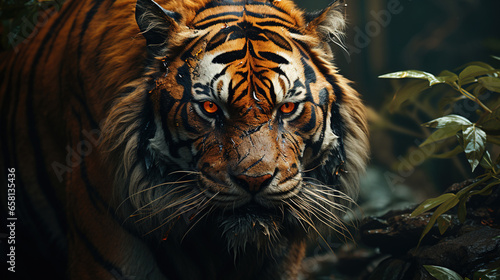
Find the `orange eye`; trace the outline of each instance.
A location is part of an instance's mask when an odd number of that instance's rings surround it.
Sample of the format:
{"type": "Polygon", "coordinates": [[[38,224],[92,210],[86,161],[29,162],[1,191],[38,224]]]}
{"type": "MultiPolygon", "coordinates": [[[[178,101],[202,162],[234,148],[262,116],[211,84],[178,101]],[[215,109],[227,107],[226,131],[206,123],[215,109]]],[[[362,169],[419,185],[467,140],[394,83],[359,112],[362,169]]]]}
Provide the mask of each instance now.
{"type": "Polygon", "coordinates": [[[284,104],[280,107],[280,111],[285,114],[288,114],[294,111],[296,105],[295,104],[291,102],[288,102],[284,104]]]}
{"type": "Polygon", "coordinates": [[[214,103],[209,101],[205,101],[203,104],[203,108],[207,113],[212,114],[216,113],[218,110],[218,106],[214,103]]]}

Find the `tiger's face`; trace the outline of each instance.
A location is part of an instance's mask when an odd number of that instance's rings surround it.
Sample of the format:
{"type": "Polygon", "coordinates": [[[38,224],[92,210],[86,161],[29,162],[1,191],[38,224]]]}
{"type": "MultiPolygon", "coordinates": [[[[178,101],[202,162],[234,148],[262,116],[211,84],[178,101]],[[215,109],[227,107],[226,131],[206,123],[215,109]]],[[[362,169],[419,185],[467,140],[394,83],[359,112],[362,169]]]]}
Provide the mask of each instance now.
{"type": "MultiPolygon", "coordinates": [[[[318,33],[308,30],[303,15],[294,10],[290,3],[266,1],[214,1],[200,7],[191,17],[179,18],[177,14],[154,6],[138,8],[138,21],[148,42],[163,55],[156,58],[148,87],[140,89],[147,94],[141,100],[144,104],[137,130],[130,140],[122,145],[127,154],[133,154],[136,163],[118,168],[119,184],[128,184],[123,196],[130,201],[133,216],[147,221],[146,232],[158,231],[166,236],[176,227],[182,228],[183,234],[200,221],[207,221],[226,238],[228,246],[236,250],[252,244],[258,247],[271,247],[292,236],[303,236],[311,228],[318,232],[322,225],[332,228],[339,226],[338,210],[346,211],[345,205],[357,187],[355,180],[343,182],[338,178],[351,161],[354,173],[361,170],[366,159],[366,131],[361,104],[345,80],[337,75],[332,65],[324,59],[332,53],[321,43],[318,33]],[[360,135],[360,145],[353,144],[359,151],[351,152],[346,142],[352,141],[352,131],[360,135]],[[151,21],[155,21],[159,30],[151,34],[151,21]],[[157,39],[158,34],[169,34],[165,42],[157,39]],[[342,101],[354,102],[353,108],[349,109],[342,101]],[[349,125],[357,126],[354,130],[345,128],[347,116],[349,125]],[[166,44],[161,49],[151,42],[166,44]]],[[[339,17],[339,13],[330,7],[330,16],[339,17]]],[[[328,15],[322,14],[317,21],[322,22],[328,15]]]]}
{"type": "MultiPolygon", "coordinates": [[[[159,113],[160,123],[171,135],[166,139],[153,139],[158,142],[165,141],[174,149],[173,153],[163,149],[157,151],[183,168],[199,172],[199,186],[205,195],[215,195],[212,202],[225,206],[238,207],[250,204],[271,207],[282,200],[294,196],[302,188],[302,171],[315,167],[310,164],[321,161],[337,143],[337,138],[330,125],[332,105],[335,101],[335,95],[331,86],[315,67],[309,56],[300,54],[300,46],[290,43],[283,49],[275,42],[265,36],[254,38],[247,34],[266,34],[257,24],[253,25],[243,20],[238,22],[216,26],[199,37],[206,38],[194,42],[169,71],[169,76],[153,90],[159,97],[159,113]],[[231,45],[232,52],[226,51],[227,44],[231,45]],[[225,47],[217,47],[224,41],[225,47]],[[168,88],[171,83],[176,88],[168,88]]],[[[266,30],[267,34],[277,34],[284,27],[277,26],[266,30]]],[[[282,44],[292,39],[282,37],[282,44]]]]}

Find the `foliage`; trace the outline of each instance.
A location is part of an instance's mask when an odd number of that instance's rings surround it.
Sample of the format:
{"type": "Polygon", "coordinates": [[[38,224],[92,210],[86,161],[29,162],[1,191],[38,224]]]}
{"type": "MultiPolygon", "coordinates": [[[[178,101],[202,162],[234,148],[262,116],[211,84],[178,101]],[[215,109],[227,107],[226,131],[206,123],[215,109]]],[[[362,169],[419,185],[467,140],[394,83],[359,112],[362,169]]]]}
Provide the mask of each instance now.
{"type": "MultiPolygon", "coordinates": [[[[435,278],[439,280],[464,280],[460,275],[453,271],[449,269],[444,267],[428,265],[424,265],[424,268],[435,278]]],[[[466,278],[464,279],[468,280],[470,279],[466,278]]]]}
{"type": "MultiPolygon", "coordinates": [[[[428,265],[424,265],[424,267],[432,276],[438,280],[471,280],[467,277],[463,278],[458,274],[450,269],[444,267],[428,265]]],[[[500,268],[496,268],[492,269],[483,269],[478,271],[474,273],[472,280],[496,280],[500,279],[500,268]]]]}
{"type": "MultiPolygon", "coordinates": [[[[494,162],[487,148],[500,144],[500,69],[496,69],[483,62],[473,62],[460,67],[461,71],[457,74],[447,70],[443,71],[437,76],[423,71],[411,70],[392,73],[380,76],[380,78],[391,78],[395,79],[408,78],[419,79],[410,83],[404,84],[396,93],[389,109],[394,112],[403,108],[405,104],[418,102],[415,97],[430,88],[446,85],[453,92],[444,91],[430,102],[437,102],[446,115],[439,117],[422,125],[436,130],[419,146],[420,150],[427,147],[429,157],[442,158],[449,158],[464,152],[472,171],[475,171],[478,166],[482,167],[480,174],[473,183],[456,193],[446,193],[436,198],[428,199],[415,209],[411,216],[416,216],[436,208],[421,236],[419,244],[437,221],[442,235],[450,224],[450,219],[446,218],[443,214],[458,205],[458,218],[463,223],[466,217],[466,203],[472,195],[490,195],[494,186],[500,185],[500,155],[494,162]],[[473,112],[463,110],[458,113],[452,113],[455,104],[465,99],[476,104],[473,112]],[[429,145],[434,147],[428,150],[429,145]]],[[[426,110],[425,104],[422,108],[426,110]]]]}

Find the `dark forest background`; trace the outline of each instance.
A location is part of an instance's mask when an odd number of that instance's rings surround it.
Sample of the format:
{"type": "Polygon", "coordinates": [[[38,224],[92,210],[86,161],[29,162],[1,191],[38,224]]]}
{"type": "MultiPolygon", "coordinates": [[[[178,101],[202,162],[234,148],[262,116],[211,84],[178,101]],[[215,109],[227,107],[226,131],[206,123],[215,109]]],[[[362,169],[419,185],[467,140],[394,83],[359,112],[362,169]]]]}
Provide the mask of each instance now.
{"type": "MultiPolygon", "coordinates": [[[[431,120],[433,116],[408,112],[389,113],[388,106],[397,88],[403,81],[379,79],[379,75],[402,70],[415,69],[437,74],[446,69],[452,71],[460,66],[473,61],[483,61],[498,69],[500,62],[491,57],[500,55],[500,0],[367,0],[345,0],[348,25],[347,34],[345,39],[346,51],[336,47],[336,63],[341,73],[355,83],[355,88],[359,91],[370,108],[372,151],[371,164],[364,181],[362,197],[360,203],[367,202],[364,206],[365,214],[384,212],[396,204],[407,202],[420,202],[426,198],[437,195],[454,183],[474,177],[463,154],[451,159],[433,159],[424,161],[414,148],[433,132],[419,125],[431,120]]],[[[322,9],[332,1],[328,0],[295,0],[299,5],[309,11],[322,9]]],[[[472,104],[463,104],[462,110],[475,110],[472,104]]],[[[494,149],[492,157],[496,158],[500,151],[494,149]]]]}

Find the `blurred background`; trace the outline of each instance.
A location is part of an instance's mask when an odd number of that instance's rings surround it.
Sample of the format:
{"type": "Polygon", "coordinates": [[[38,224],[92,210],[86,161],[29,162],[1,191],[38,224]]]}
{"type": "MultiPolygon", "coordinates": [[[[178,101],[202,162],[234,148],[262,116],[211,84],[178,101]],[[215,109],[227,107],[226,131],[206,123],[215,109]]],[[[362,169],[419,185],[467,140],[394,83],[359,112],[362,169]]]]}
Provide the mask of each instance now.
{"type": "MultiPolygon", "coordinates": [[[[354,82],[354,86],[361,94],[366,103],[370,108],[372,152],[371,164],[364,181],[360,204],[366,203],[363,207],[365,215],[383,213],[393,206],[407,202],[419,202],[428,197],[437,195],[454,183],[473,177],[465,157],[461,155],[452,159],[433,159],[424,161],[425,157],[416,147],[432,132],[419,125],[434,118],[432,112],[423,113],[413,108],[405,108],[397,112],[390,112],[388,106],[396,90],[403,81],[380,79],[379,75],[402,70],[415,69],[437,74],[446,69],[452,71],[469,62],[483,61],[498,69],[500,62],[491,57],[500,55],[500,1],[496,0],[355,0],[344,0],[341,5],[347,4],[346,11],[348,26],[345,40],[346,50],[335,48],[336,60],[340,73],[354,82]]],[[[299,6],[309,11],[321,10],[329,4],[331,0],[296,0],[299,6]]],[[[473,104],[464,103],[462,109],[471,111],[475,109],[473,104]]],[[[499,151],[493,151],[495,159],[499,151]]]]}
{"type": "MultiPolygon", "coordinates": [[[[398,88],[410,81],[404,80],[381,79],[377,76],[392,72],[411,69],[424,71],[437,75],[445,69],[459,74],[462,65],[475,61],[482,61],[496,68],[500,68],[500,61],[491,56],[500,56],[500,0],[345,0],[340,5],[348,4],[345,12],[348,24],[345,40],[346,49],[335,48],[336,62],[340,73],[354,82],[354,86],[361,94],[370,111],[370,124],[372,153],[370,165],[362,181],[357,217],[362,219],[371,216],[380,216],[391,210],[412,207],[430,197],[436,197],[453,184],[475,177],[483,171],[479,167],[473,174],[464,153],[449,159],[433,159],[428,157],[435,151],[427,151],[417,147],[434,131],[420,125],[433,119],[443,116],[442,98],[449,89],[448,85],[439,85],[423,92],[428,94],[429,98],[420,98],[396,110],[390,110],[391,102],[398,88]]],[[[321,245],[312,244],[308,258],[304,263],[304,271],[312,271],[303,279],[364,279],[365,276],[349,274],[363,268],[369,271],[378,264],[371,251],[358,242],[346,242],[341,238],[333,236],[317,242],[321,245]]],[[[456,113],[471,119],[476,117],[477,103],[464,99],[448,109],[447,114],[456,113]]],[[[329,4],[331,0],[296,0],[299,6],[309,11],[321,10],[329,4]]],[[[489,146],[492,158],[496,159],[500,152],[497,146],[489,146]]]]}

